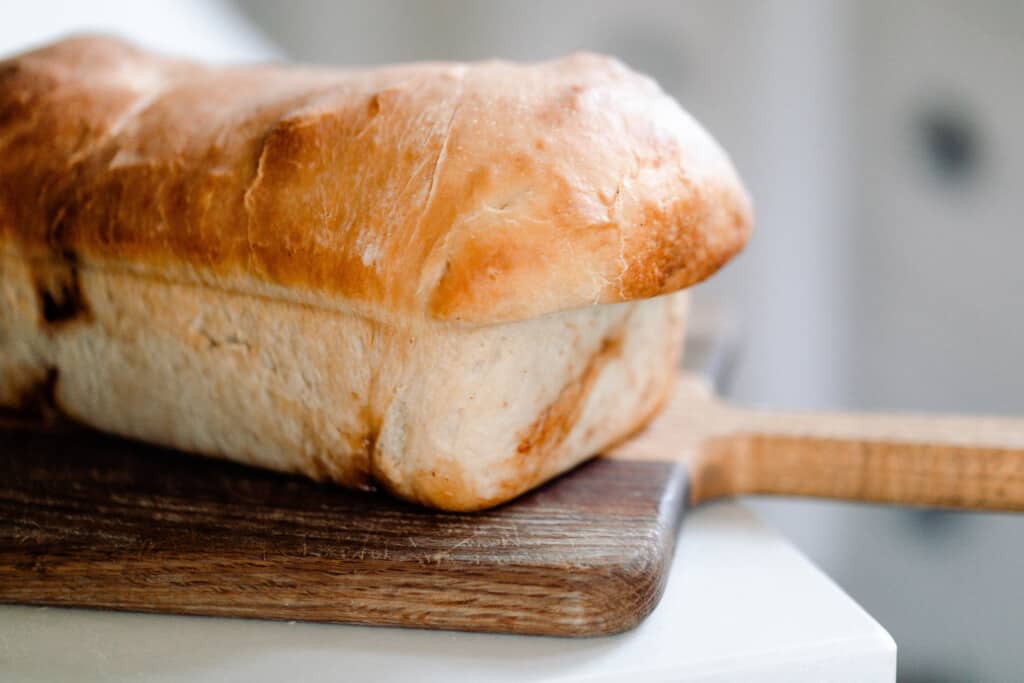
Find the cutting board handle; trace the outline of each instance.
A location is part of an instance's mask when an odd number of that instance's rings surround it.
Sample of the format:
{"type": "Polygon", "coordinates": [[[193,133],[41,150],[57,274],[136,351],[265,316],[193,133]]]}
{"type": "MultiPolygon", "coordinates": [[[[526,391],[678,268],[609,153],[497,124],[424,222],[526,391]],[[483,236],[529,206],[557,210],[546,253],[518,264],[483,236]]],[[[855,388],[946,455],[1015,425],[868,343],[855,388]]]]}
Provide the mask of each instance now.
{"type": "Polygon", "coordinates": [[[691,503],[744,494],[776,494],[910,505],[981,510],[1024,511],[1024,419],[884,414],[779,413],[744,408],[721,402],[704,382],[693,376],[683,376],[662,416],[640,435],[611,452],[612,457],[685,461],[691,474],[691,503]]]}
{"type": "Polygon", "coordinates": [[[693,466],[693,502],[735,494],[780,494],[911,505],[987,510],[1024,510],[1024,420],[1003,418],[868,414],[792,414],[763,412],[723,405],[718,415],[730,425],[728,433],[706,439],[693,466]]]}

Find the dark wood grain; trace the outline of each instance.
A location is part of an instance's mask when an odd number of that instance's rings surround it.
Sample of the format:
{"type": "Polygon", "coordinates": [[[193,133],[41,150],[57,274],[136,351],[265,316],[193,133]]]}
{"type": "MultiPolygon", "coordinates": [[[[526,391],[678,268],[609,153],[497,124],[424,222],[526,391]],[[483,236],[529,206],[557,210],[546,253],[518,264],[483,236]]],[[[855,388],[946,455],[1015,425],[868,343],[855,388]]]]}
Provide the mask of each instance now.
{"type": "Polygon", "coordinates": [[[618,632],[634,626],[656,605],[662,591],[686,494],[684,467],[675,463],[596,461],[509,505],[478,514],[446,514],[415,508],[380,495],[347,491],[291,477],[191,456],[81,430],[54,434],[6,428],[0,432],[0,601],[152,611],[557,635],[594,635],[618,632]]]}

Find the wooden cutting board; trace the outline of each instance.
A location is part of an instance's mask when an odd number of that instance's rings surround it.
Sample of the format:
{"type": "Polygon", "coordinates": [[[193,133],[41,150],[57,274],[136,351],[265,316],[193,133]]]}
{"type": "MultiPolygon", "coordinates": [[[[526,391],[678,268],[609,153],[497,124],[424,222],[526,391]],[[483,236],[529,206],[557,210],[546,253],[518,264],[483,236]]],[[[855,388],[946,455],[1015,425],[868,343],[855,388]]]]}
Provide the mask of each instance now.
{"type": "Polygon", "coordinates": [[[658,603],[683,508],[718,497],[750,493],[774,493],[975,509],[1024,510],[1024,421],[1005,419],[846,415],[786,415],[745,410],[719,402],[697,376],[685,375],[663,414],[647,430],[611,453],[510,504],[478,514],[446,514],[418,509],[378,495],[364,494],[86,432],[51,434],[11,429],[0,432],[0,601],[23,603],[555,635],[602,635],[625,630],[638,623],[658,603]]]}
{"type": "Polygon", "coordinates": [[[357,492],[88,432],[56,435],[27,431],[0,432],[0,601],[210,615],[254,617],[556,635],[592,635],[618,632],[633,626],[654,607],[661,595],[685,498],[685,470],[679,463],[594,461],[511,504],[479,514],[448,514],[425,510],[378,495],[357,492]]]}

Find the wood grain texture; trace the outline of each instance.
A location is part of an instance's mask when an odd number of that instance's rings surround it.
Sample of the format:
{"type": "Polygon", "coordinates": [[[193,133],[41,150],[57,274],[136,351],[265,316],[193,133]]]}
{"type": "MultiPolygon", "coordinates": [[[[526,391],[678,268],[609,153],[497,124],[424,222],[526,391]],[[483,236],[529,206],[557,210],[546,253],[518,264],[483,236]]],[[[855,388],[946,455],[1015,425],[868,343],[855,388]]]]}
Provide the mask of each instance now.
{"type": "Polygon", "coordinates": [[[8,428],[0,433],[0,601],[210,615],[255,617],[556,635],[600,635],[634,627],[656,604],[662,591],[685,498],[685,469],[677,463],[595,461],[509,505],[479,514],[444,514],[413,507],[380,495],[359,493],[223,462],[198,458],[93,433],[72,431],[57,434],[8,428]]]}
{"type": "Polygon", "coordinates": [[[952,416],[845,414],[789,414],[747,409],[721,402],[702,379],[690,374],[681,379],[665,411],[643,432],[611,453],[619,459],[685,461],[691,473],[691,503],[744,494],[782,494],[921,506],[1003,511],[1024,510],[1024,419],[952,416]]]}

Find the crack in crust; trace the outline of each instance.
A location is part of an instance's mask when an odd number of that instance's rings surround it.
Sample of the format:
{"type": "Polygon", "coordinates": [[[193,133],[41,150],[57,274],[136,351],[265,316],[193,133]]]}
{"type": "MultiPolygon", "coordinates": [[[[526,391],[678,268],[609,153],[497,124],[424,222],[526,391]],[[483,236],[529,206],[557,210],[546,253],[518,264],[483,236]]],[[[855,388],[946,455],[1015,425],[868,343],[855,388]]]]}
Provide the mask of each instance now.
{"type": "Polygon", "coordinates": [[[39,422],[50,424],[58,423],[64,414],[59,405],[56,397],[59,374],[59,369],[53,366],[49,366],[44,369],[41,377],[23,389],[10,405],[0,405],[0,423],[9,421],[16,424],[39,422]]]}
{"type": "Polygon", "coordinates": [[[608,335],[602,341],[597,351],[592,354],[580,375],[565,386],[554,401],[542,410],[520,440],[516,451],[523,456],[538,452],[549,452],[556,447],[566,438],[578,421],[591,391],[605,366],[613,360],[621,356],[628,317],[608,335]]]}
{"type": "Polygon", "coordinates": [[[33,262],[32,278],[39,304],[39,312],[40,326],[53,330],[76,321],[87,322],[92,319],[91,310],[80,282],[77,257],[73,251],[61,250],[50,259],[33,262]]]}

